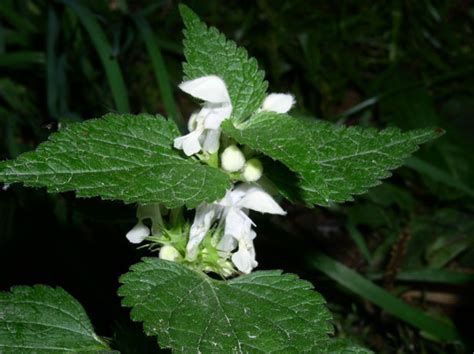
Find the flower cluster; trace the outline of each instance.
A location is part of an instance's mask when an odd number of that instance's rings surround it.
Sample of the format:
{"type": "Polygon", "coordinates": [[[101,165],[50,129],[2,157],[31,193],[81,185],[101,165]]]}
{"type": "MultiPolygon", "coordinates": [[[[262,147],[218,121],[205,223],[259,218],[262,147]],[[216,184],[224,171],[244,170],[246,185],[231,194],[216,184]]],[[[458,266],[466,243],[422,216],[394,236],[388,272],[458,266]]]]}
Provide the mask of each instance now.
{"type": "MultiPolygon", "coordinates": [[[[221,200],[210,203],[202,203],[196,210],[193,224],[186,229],[186,244],[183,250],[177,250],[172,241],[162,236],[157,239],[156,236],[163,235],[165,229],[158,205],[140,206],[137,211],[138,224],[126,235],[131,243],[140,243],[146,238],[152,238],[161,243],[160,258],[175,261],[180,261],[191,265],[197,262],[211,264],[200,267],[201,270],[218,272],[225,276],[235,273],[234,267],[241,272],[247,274],[258,265],[253,241],[257,233],[252,229],[255,225],[248,215],[250,210],[266,213],[282,215],[287,214],[263,187],[257,183],[263,173],[262,163],[256,158],[248,158],[237,145],[227,142],[227,146],[221,146],[221,123],[232,116],[232,102],[225,83],[220,77],[211,75],[184,82],[180,85],[180,89],[196,98],[204,101],[202,108],[190,117],[188,125],[189,133],[174,140],[174,148],[182,150],[188,156],[196,155],[204,161],[210,161],[212,156],[218,156],[220,150],[220,168],[229,173],[236,182],[221,200]],[[151,229],[143,223],[145,219],[151,220],[151,229]],[[211,265],[217,262],[218,267],[211,265]]],[[[258,111],[269,111],[284,113],[290,110],[294,103],[292,94],[268,94],[258,111]]]]}

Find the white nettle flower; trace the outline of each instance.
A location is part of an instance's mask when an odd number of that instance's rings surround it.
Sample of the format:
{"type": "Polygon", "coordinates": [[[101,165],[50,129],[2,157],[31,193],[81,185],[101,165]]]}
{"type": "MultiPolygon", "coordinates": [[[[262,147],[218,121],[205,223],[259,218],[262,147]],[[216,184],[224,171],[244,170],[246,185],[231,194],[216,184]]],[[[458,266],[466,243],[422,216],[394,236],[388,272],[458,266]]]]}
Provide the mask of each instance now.
{"type": "Polygon", "coordinates": [[[243,183],[232,190],[227,192],[226,196],[217,203],[223,208],[222,217],[225,223],[224,234],[217,247],[222,252],[230,252],[238,245],[238,251],[232,255],[232,260],[236,267],[242,272],[247,274],[258,265],[255,259],[255,251],[253,241],[256,235],[252,228],[254,224],[248,215],[249,210],[259,211],[257,212],[285,215],[286,213],[271,196],[258,185],[243,183]]]}
{"type": "Polygon", "coordinates": [[[188,157],[201,151],[212,153],[218,152],[221,129],[220,131],[220,126],[223,120],[229,118],[232,112],[232,106],[225,82],[217,76],[211,75],[184,82],[179,85],[180,89],[189,94],[205,102],[201,110],[197,113],[191,116],[188,126],[190,133],[174,140],[174,147],[178,149],[182,149],[188,157]]]}
{"type": "Polygon", "coordinates": [[[195,218],[190,230],[189,240],[187,244],[186,251],[186,258],[191,261],[196,259],[198,251],[199,246],[202,241],[210,229],[212,224],[217,218],[219,214],[220,210],[219,205],[203,203],[196,209],[195,218]]]}
{"type": "Polygon", "coordinates": [[[159,204],[150,204],[148,205],[142,205],[138,206],[136,215],[138,220],[137,224],[126,234],[126,238],[132,243],[136,244],[140,243],[147,237],[151,235],[155,235],[160,233],[160,229],[163,225],[163,223],[159,204]],[[146,219],[150,219],[152,226],[151,230],[142,222],[146,219]]]}
{"type": "Polygon", "coordinates": [[[272,93],[267,96],[264,101],[260,110],[261,111],[270,111],[280,113],[287,113],[292,107],[295,103],[295,99],[293,95],[289,94],[276,93],[272,93]]]}
{"type": "Polygon", "coordinates": [[[262,213],[267,213],[285,215],[286,213],[270,195],[259,186],[255,184],[244,183],[227,192],[225,197],[221,200],[211,204],[203,203],[197,208],[195,218],[191,227],[189,239],[187,246],[187,253],[186,258],[193,261],[196,257],[200,244],[216,220],[221,219],[221,223],[224,227],[224,233],[217,247],[223,257],[228,256],[238,245],[238,251],[233,254],[231,259],[235,266],[243,273],[248,273],[259,264],[255,261],[255,252],[253,241],[256,235],[252,228],[254,224],[248,215],[249,210],[258,211],[262,213]]]}

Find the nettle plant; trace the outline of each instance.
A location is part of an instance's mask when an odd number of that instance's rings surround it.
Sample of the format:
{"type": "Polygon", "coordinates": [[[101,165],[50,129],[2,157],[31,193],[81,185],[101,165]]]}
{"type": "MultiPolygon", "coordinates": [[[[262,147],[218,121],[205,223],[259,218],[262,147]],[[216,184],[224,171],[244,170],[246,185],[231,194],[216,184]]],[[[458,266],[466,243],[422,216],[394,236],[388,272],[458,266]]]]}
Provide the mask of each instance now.
{"type": "MultiPolygon", "coordinates": [[[[362,352],[366,350],[345,341],[332,340],[331,316],[321,295],[314,291],[310,283],[278,270],[254,271],[258,264],[253,241],[256,235],[252,212],[286,215],[277,198],[312,207],[344,202],[376,185],[423,143],[439,136],[443,132],[437,128],[405,132],[392,128],[381,130],[337,126],[313,119],[296,118],[288,114],[295,102],[291,94],[267,93],[267,83],[255,60],[213,28],[209,28],[187,7],[181,5],[180,9],[186,27],[184,45],[184,82],[178,87],[202,103],[202,107],[190,116],[187,134],[182,135],[173,121],[154,115],[109,114],[101,118],[66,126],[34,151],[0,164],[0,179],[5,183],[21,182],[32,187],[47,187],[50,192],[76,191],[78,197],[98,197],[137,204],[137,223],[126,235],[129,241],[152,250],[151,256],[132,266],[130,272],[122,276],[119,292],[124,306],[131,307],[132,320],[143,322],[146,334],[157,337],[159,346],[177,351],[206,352],[362,352]]],[[[62,290],[43,286],[13,288],[10,292],[0,294],[0,350],[99,350],[108,348],[108,344],[96,335],[83,309],[73,298],[62,290]]]]}

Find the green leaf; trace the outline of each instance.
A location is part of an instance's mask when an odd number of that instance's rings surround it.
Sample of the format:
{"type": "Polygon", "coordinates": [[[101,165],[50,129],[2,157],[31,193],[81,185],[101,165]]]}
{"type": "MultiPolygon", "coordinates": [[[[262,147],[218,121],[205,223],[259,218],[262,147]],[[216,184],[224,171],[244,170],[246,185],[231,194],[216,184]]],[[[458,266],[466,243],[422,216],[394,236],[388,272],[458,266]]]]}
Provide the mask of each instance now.
{"type": "Polygon", "coordinates": [[[186,28],[185,32],[184,49],[186,61],[183,65],[186,81],[208,75],[216,75],[222,78],[226,83],[233,107],[232,118],[239,121],[248,117],[260,107],[265,97],[268,85],[264,78],[264,72],[258,69],[258,62],[253,58],[249,58],[246,50],[237,46],[233,41],[228,40],[214,27],[208,28],[191,9],[181,4],[180,10],[186,28]]]}
{"type": "Polygon", "coordinates": [[[51,192],[59,192],[75,190],[78,196],[83,197],[99,196],[105,199],[123,200],[128,203],[134,202],[147,203],[159,202],[170,208],[186,205],[192,208],[204,201],[210,202],[222,197],[230,185],[227,175],[219,170],[201,164],[196,160],[183,158],[178,150],[172,148],[173,140],[179,133],[174,123],[159,116],[148,115],[108,114],[102,118],[68,125],[59,132],[51,135],[49,140],[38,147],[36,151],[23,154],[17,159],[0,163],[0,181],[9,183],[22,182],[28,186],[45,186],[51,192]]]}
{"type": "Polygon", "coordinates": [[[123,305],[133,308],[131,314],[133,320],[144,322],[145,332],[149,335],[158,337],[159,345],[163,348],[171,348],[179,352],[220,352],[224,353],[239,352],[318,352],[330,344],[327,334],[332,332],[332,327],[328,321],[332,318],[324,304],[324,299],[317,293],[312,290],[312,285],[291,274],[283,274],[279,271],[259,271],[227,281],[216,281],[202,273],[191,270],[179,264],[154,258],[144,258],[142,262],[131,267],[131,271],[120,278],[123,285],[119,290],[119,295],[124,297],[123,305]]]}
{"type": "Polygon", "coordinates": [[[0,353],[20,353],[45,351],[52,352],[61,352],[66,351],[73,352],[96,351],[109,349],[106,343],[96,335],[84,309],[76,300],[62,289],[39,285],[31,287],[21,286],[12,288],[10,292],[0,292],[0,353]]]}
{"type": "MultiPolygon", "coordinates": [[[[409,131],[404,133],[394,128],[378,131],[374,129],[364,129],[353,127],[335,126],[321,121],[295,118],[288,115],[269,112],[263,112],[257,114],[248,121],[237,128],[229,121],[224,121],[222,125],[224,132],[238,142],[246,145],[272,158],[281,162],[298,175],[293,186],[298,188],[298,198],[309,206],[313,204],[327,205],[331,202],[341,202],[352,200],[352,194],[363,194],[368,188],[380,184],[379,180],[390,176],[390,170],[399,167],[405,158],[415,151],[420,144],[437,137],[444,132],[440,129],[426,129],[409,131]]],[[[287,186],[282,186],[281,191],[287,197],[292,199],[287,186]]]]}

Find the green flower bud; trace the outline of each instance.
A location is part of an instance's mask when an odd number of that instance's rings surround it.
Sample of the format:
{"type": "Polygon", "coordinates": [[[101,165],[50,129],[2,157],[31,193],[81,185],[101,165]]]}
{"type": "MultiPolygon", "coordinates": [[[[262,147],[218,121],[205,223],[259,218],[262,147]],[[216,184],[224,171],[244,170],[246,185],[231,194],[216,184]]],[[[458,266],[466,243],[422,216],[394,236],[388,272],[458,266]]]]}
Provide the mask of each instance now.
{"type": "Polygon", "coordinates": [[[254,182],[260,179],[263,173],[263,167],[261,162],[257,159],[253,158],[253,159],[248,160],[245,165],[244,169],[241,175],[241,178],[246,182],[254,182]]]}
{"type": "Polygon", "coordinates": [[[241,150],[235,145],[230,145],[225,149],[221,155],[221,166],[225,171],[230,172],[236,172],[242,169],[245,163],[245,157],[241,150]]]}

